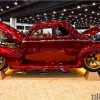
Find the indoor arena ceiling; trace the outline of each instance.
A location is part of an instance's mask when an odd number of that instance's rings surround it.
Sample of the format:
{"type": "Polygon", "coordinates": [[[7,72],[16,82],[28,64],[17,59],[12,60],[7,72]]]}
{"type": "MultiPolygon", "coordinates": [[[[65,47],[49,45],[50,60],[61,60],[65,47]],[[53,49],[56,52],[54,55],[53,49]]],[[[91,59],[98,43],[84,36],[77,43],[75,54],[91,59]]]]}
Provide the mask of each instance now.
{"type": "MultiPolygon", "coordinates": [[[[17,22],[24,23],[30,23],[32,24],[43,21],[56,20],[64,20],[71,23],[71,24],[75,24],[76,29],[77,28],[81,28],[90,27],[88,26],[93,25],[100,26],[100,1],[87,1],[80,0],[76,1],[71,1],[62,5],[57,6],[49,8],[50,9],[45,9],[41,10],[41,9],[32,13],[24,14],[26,15],[22,15],[15,17],[17,18],[17,22]]],[[[12,1],[7,0],[5,1],[0,1],[0,15],[4,15],[3,14],[12,10],[19,9],[21,7],[29,5],[33,3],[39,2],[39,0],[10,0],[12,1]]],[[[43,0],[42,2],[44,2],[43,0]]],[[[45,4],[44,5],[45,7],[45,4]]]]}

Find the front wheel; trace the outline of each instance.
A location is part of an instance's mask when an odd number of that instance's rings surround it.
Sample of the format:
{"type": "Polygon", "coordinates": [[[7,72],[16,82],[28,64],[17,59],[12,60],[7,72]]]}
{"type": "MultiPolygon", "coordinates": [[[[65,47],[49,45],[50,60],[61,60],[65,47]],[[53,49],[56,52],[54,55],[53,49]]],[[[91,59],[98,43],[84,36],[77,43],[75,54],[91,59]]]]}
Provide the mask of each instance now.
{"type": "Polygon", "coordinates": [[[3,70],[5,71],[6,67],[7,69],[7,64],[4,58],[2,57],[0,57],[0,71],[3,70]]]}
{"type": "Polygon", "coordinates": [[[83,64],[83,68],[84,68],[89,71],[94,72],[98,71],[97,72],[100,70],[100,53],[92,53],[88,55],[84,60],[83,64]]]}

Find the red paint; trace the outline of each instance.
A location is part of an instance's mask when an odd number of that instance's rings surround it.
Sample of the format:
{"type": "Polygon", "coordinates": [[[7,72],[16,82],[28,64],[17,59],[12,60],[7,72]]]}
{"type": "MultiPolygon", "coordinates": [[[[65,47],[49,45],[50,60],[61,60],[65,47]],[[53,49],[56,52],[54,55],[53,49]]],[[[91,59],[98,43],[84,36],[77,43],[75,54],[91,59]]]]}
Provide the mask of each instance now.
{"type": "MultiPolygon", "coordinates": [[[[70,68],[81,68],[82,66],[83,59],[89,54],[93,52],[100,52],[100,43],[92,40],[88,37],[79,33],[78,32],[71,24],[63,21],[51,21],[47,22],[44,22],[38,23],[32,26],[27,34],[27,35],[24,39],[21,33],[7,25],[0,22],[0,30],[4,32],[11,41],[17,43],[14,48],[10,48],[2,46],[0,48],[0,56],[4,57],[6,60],[9,66],[9,68],[16,69],[30,70],[33,69],[44,69],[42,68],[51,69],[70,68]],[[52,29],[52,37],[42,38],[30,38],[31,32],[36,29],[42,28],[45,27],[51,27],[52,29]],[[56,26],[60,26],[65,28],[68,32],[70,34],[67,36],[56,36],[55,29],[56,26]],[[16,38],[17,39],[13,39],[12,36],[15,36],[16,38]],[[20,43],[18,45],[18,42],[22,42],[20,43]]],[[[91,29],[90,31],[87,32],[91,32],[91,29]]]]}

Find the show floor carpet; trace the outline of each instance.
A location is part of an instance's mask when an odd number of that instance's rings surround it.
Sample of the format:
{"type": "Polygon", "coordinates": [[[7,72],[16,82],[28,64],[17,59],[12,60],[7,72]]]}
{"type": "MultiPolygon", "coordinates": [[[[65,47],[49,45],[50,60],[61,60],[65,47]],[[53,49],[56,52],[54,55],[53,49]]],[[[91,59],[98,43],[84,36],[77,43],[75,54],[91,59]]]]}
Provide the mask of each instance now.
{"type": "Polygon", "coordinates": [[[92,100],[92,94],[100,94],[100,81],[87,81],[84,77],[84,70],[82,69],[70,69],[69,73],[62,73],[61,71],[57,70],[51,70],[46,74],[41,74],[37,71],[31,71],[24,75],[20,73],[13,71],[9,70],[11,71],[6,72],[7,76],[5,79],[1,80],[0,81],[0,100],[92,100]]]}

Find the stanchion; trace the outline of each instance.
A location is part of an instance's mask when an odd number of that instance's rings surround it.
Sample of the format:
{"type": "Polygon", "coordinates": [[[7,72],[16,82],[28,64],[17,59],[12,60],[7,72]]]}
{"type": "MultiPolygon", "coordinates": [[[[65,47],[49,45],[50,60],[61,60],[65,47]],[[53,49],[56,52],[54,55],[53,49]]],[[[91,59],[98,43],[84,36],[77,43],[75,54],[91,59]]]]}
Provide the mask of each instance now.
{"type": "Polygon", "coordinates": [[[5,72],[4,71],[0,71],[0,80],[3,80],[6,76],[5,72]]]}
{"type": "Polygon", "coordinates": [[[100,81],[100,77],[98,73],[99,72],[91,72],[86,70],[85,75],[84,73],[84,77],[88,80],[93,81],[100,81]]]}

